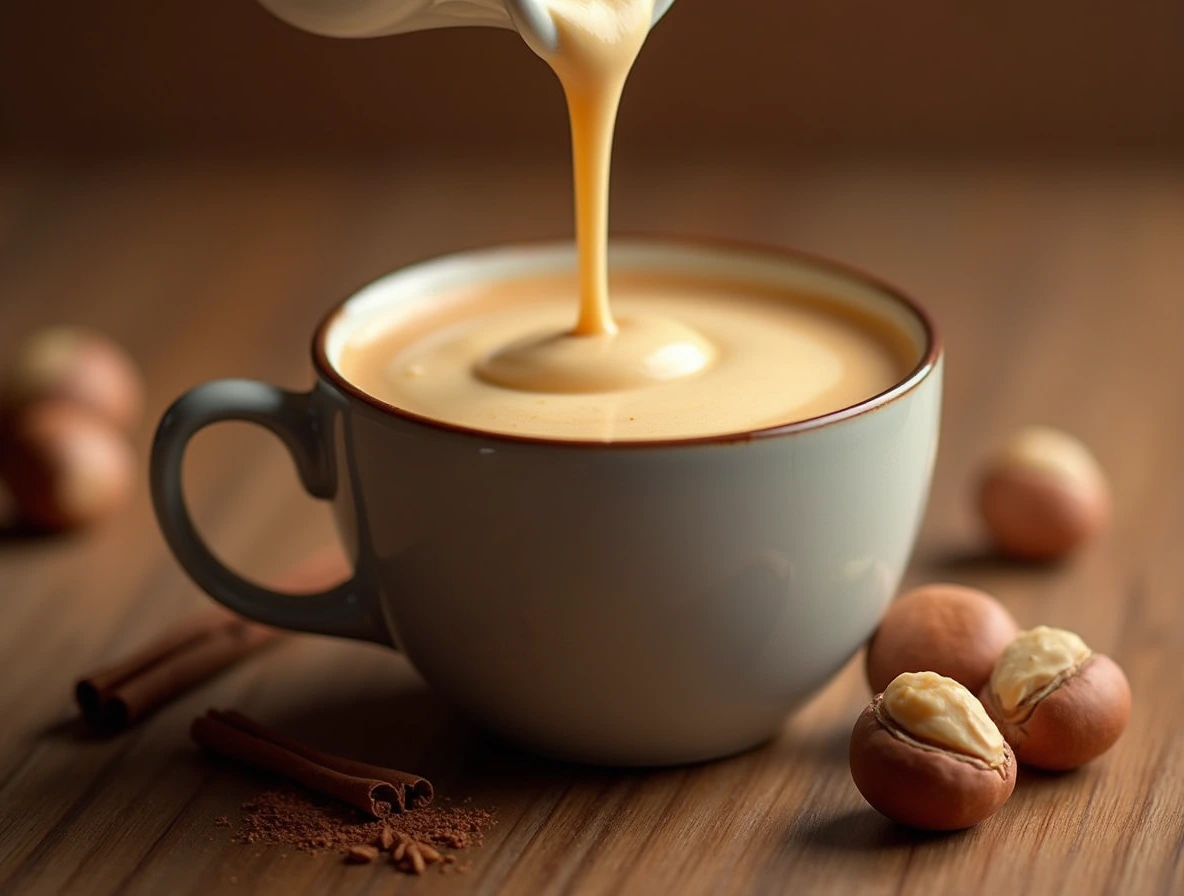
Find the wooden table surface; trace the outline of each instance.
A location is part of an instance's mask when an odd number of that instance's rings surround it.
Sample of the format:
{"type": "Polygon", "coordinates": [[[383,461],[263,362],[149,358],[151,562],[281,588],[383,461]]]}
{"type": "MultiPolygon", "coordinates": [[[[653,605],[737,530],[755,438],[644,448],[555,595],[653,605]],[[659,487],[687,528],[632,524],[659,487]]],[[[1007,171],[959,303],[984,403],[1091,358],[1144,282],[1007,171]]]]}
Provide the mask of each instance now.
{"type": "MultiPolygon", "coordinates": [[[[0,537],[0,893],[705,893],[1184,893],[1184,169],[1005,165],[827,165],[712,158],[656,163],[621,159],[613,215],[618,229],[704,233],[791,244],[847,259],[893,280],[929,304],[945,331],[949,361],[942,449],[931,503],[907,584],[949,579],[992,589],[1023,623],[1070,626],[1127,669],[1136,701],[1130,729],[1111,753],[1080,772],[1055,777],[1023,772],[1014,797],[999,814],[968,833],[926,837],[894,827],[864,804],[846,770],[847,733],[868,696],[855,661],[769,745],[724,762],[646,772],[585,769],[540,761],[488,741],[441,705],[399,656],[371,646],[300,636],[192,693],[119,738],[91,739],[76,721],[70,690],[76,674],[118,657],[205,601],[166,552],[143,488],[121,515],[87,533],[58,538],[0,537]],[[440,792],[495,810],[498,820],[465,875],[404,878],[385,866],[345,867],[338,858],[240,844],[214,822],[261,789],[259,780],[202,757],[187,739],[188,722],[208,705],[231,706],[327,747],[429,774],[440,792]],[[1116,509],[1110,530],[1069,563],[1048,569],[1007,565],[986,554],[968,499],[976,465],[995,440],[1025,421],[1063,425],[1094,447],[1112,480],[1116,509]]],[[[145,161],[83,170],[15,162],[0,164],[0,356],[29,328],[61,320],[95,325],[126,343],[148,373],[151,421],[186,387],[222,375],[256,376],[299,389],[309,384],[308,333],[326,308],[372,277],[415,259],[484,243],[567,234],[570,211],[566,167],[461,158],[326,166],[145,161]]],[[[249,426],[226,426],[199,437],[186,472],[197,520],[228,561],[265,578],[332,536],[327,509],[302,495],[280,446],[249,426]]],[[[151,432],[148,423],[136,438],[142,457],[151,432]]]]}

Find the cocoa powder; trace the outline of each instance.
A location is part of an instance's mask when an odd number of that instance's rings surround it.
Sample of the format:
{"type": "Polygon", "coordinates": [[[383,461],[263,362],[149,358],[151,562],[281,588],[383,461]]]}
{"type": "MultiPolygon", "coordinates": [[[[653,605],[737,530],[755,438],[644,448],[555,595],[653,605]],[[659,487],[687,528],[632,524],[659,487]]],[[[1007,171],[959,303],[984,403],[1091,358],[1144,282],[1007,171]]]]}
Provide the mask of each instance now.
{"type": "Polygon", "coordinates": [[[237,838],[244,843],[272,843],[290,846],[305,852],[336,852],[344,854],[353,846],[380,842],[385,828],[397,839],[399,835],[443,849],[460,850],[480,845],[485,831],[495,823],[494,815],[487,810],[448,802],[391,815],[377,820],[338,802],[293,788],[282,788],[268,791],[244,803],[237,838]]]}

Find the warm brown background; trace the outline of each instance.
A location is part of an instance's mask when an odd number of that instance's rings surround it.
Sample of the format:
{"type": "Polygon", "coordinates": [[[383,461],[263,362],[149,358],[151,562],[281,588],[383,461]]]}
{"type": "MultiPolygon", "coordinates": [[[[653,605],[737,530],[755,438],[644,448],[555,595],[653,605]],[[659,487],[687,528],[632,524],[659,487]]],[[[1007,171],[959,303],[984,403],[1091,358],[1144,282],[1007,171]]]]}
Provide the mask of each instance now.
{"type": "MultiPolygon", "coordinates": [[[[716,147],[794,151],[1035,153],[1058,156],[1138,153],[1172,156],[1184,151],[1184,4],[1177,0],[998,0],[989,4],[926,0],[902,3],[862,0],[680,0],[651,40],[631,84],[622,120],[622,143],[635,153],[648,149],[704,152],[716,147]]],[[[440,144],[459,154],[500,150],[554,152],[566,141],[562,109],[551,77],[512,33],[473,29],[358,42],[306,36],[272,18],[251,0],[122,0],[116,3],[23,0],[0,4],[0,144],[32,154],[118,152],[187,148],[201,151],[275,148],[288,156],[329,149],[383,152],[440,144]]]]}

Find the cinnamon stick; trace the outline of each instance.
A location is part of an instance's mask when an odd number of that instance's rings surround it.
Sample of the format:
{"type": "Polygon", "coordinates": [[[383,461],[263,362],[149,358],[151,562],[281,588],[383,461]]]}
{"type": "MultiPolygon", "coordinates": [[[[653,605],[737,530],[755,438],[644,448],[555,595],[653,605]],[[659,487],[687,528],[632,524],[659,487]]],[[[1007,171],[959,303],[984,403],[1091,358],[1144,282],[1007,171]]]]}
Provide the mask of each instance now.
{"type": "Polygon", "coordinates": [[[124,661],[85,677],[76,684],[75,696],[84,718],[92,728],[112,732],[123,730],[159,706],[277,639],[279,635],[274,630],[243,620],[223,611],[208,611],[171,630],[124,661]]]}
{"type": "Polygon", "coordinates": [[[236,712],[211,710],[205,716],[195,719],[191,727],[191,736],[198,744],[215,753],[296,782],[308,789],[336,799],[378,818],[384,817],[395,811],[425,807],[432,801],[433,787],[426,779],[403,772],[328,754],[269,729],[236,712]]]}
{"type": "MultiPolygon", "coordinates": [[[[75,696],[83,717],[93,729],[110,732],[123,731],[156,708],[278,639],[278,632],[245,620],[219,608],[207,611],[169,630],[123,661],[85,676],[76,683],[75,696]]],[[[323,551],[299,564],[282,579],[280,587],[302,589],[320,587],[342,579],[348,574],[348,565],[338,551],[323,551]]]]}

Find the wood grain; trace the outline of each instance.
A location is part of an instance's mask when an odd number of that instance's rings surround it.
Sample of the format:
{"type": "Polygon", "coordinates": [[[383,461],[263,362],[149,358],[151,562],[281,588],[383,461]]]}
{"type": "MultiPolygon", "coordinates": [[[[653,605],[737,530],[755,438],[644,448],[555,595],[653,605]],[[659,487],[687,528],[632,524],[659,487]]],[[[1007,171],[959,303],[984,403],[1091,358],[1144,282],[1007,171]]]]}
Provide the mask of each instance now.
{"type": "MultiPolygon", "coordinates": [[[[993,589],[1023,622],[1068,625],[1127,668],[1136,700],[1131,728],[1109,756],[1070,776],[1025,774],[1006,809],[972,832],[938,837],[906,833],[874,814],[853,789],[845,764],[846,736],[867,695],[855,662],[767,746],[723,762],[645,772],[587,769],[540,761],[483,737],[434,697],[400,657],[374,647],[299,636],[166,708],[123,737],[91,740],[75,721],[69,686],[79,672],[116,658],[203,601],[166,552],[143,493],[116,519],[82,535],[42,540],[11,533],[0,538],[0,885],[3,893],[776,893],[1184,893],[1184,464],[1184,300],[1184,169],[787,166],[750,159],[621,164],[613,212],[619,230],[695,232],[787,243],[845,258],[895,281],[930,304],[946,333],[949,361],[943,444],[928,516],[908,582],[952,579],[993,589]],[[442,793],[495,809],[499,820],[466,875],[400,879],[386,867],[346,867],[336,858],[237,843],[213,821],[265,786],[257,779],[201,757],[186,739],[187,721],[210,705],[234,706],[321,747],[428,774],[442,793]],[[980,458],[1011,427],[1030,420],[1064,426],[1089,441],[1111,475],[1116,501],[1114,525],[1082,555],[1054,569],[1003,564],[986,553],[967,499],[980,458]]],[[[568,233],[570,211],[565,170],[484,159],[446,166],[409,158],[384,168],[133,165],[88,169],[0,165],[0,357],[31,327],[64,319],[99,326],[129,346],[149,374],[151,419],[187,386],[221,375],[259,376],[298,389],[310,383],[306,337],[327,307],[373,276],[418,258],[479,244],[568,233]]],[[[283,450],[260,433],[231,425],[201,437],[186,473],[197,518],[220,552],[243,570],[266,578],[333,535],[325,508],[302,496],[283,450]]]]}

